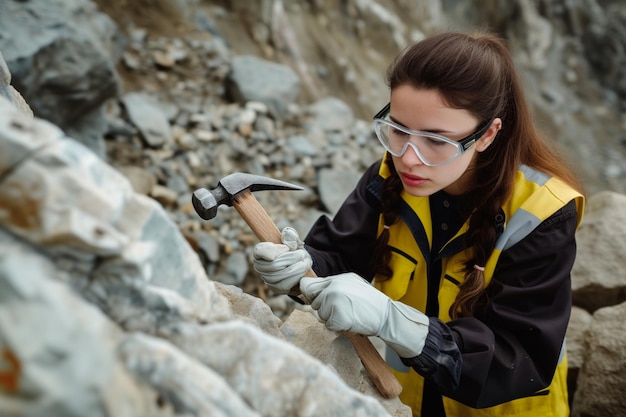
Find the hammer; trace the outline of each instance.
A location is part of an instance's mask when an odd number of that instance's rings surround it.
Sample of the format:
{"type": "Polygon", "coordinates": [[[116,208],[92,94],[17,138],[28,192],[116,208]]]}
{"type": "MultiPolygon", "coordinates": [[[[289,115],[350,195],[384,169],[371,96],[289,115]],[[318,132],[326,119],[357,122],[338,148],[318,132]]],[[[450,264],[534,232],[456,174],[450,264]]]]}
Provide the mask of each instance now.
{"type": "MultiPolygon", "coordinates": [[[[244,173],[233,173],[221,179],[216,188],[209,190],[202,188],[196,190],[192,196],[193,207],[199,216],[206,221],[216,217],[218,206],[222,204],[234,207],[250,227],[259,240],[281,244],[281,233],[264,209],[251,192],[261,190],[302,190],[301,187],[282,181],[261,176],[244,173]]],[[[363,365],[381,395],[386,398],[393,398],[398,396],[402,390],[402,386],[391,372],[388,366],[367,337],[349,332],[342,332],[351,342],[363,365]]],[[[311,277],[317,276],[311,268],[304,276],[311,277]]]]}

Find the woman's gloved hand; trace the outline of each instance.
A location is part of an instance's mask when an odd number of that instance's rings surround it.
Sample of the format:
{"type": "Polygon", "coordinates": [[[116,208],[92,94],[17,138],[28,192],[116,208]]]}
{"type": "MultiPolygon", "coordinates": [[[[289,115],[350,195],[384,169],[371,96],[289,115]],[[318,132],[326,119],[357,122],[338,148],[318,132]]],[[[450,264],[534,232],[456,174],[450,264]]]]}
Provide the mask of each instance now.
{"type": "Polygon", "coordinates": [[[348,331],[368,336],[378,336],[384,341],[403,358],[411,358],[419,355],[422,351],[428,331],[429,321],[427,316],[417,310],[402,303],[393,301],[388,297],[359,276],[352,272],[323,278],[303,278],[300,282],[300,288],[303,296],[318,313],[320,318],[328,329],[336,331],[348,331]]]}
{"type": "Polygon", "coordinates": [[[277,244],[269,242],[261,242],[255,245],[253,253],[254,257],[253,266],[265,283],[275,292],[279,294],[286,294],[295,286],[297,286],[301,278],[308,272],[312,265],[312,258],[304,248],[304,244],[300,239],[296,230],[290,227],[287,227],[282,230],[281,237],[282,244],[277,244]]]}

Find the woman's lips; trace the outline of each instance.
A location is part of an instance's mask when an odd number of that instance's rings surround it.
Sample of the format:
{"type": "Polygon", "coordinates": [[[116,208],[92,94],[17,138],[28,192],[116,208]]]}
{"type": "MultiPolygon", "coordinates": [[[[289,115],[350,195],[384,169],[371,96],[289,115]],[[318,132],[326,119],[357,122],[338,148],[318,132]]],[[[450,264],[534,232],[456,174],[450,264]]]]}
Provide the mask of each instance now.
{"type": "Polygon", "coordinates": [[[404,183],[405,185],[414,187],[417,186],[424,184],[427,180],[426,178],[405,173],[402,173],[401,175],[404,183]]]}

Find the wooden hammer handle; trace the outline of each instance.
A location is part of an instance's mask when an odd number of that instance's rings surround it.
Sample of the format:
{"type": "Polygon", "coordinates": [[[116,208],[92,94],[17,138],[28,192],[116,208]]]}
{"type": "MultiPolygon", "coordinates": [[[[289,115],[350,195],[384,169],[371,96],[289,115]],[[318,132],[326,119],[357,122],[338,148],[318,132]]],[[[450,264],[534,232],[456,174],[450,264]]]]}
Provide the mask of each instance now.
{"type": "MultiPolygon", "coordinates": [[[[369,376],[382,396],[386,398],[393,398],[398,396],[402,390],[402,386],[392,373],[388,366],[369,339],[365,336],[348,332],[342,332],[351,342],[369,376]]],[[[252,230],[259,240],[277,243],[281,243],[281,233],[275,224],[250,190],[245,190],[233,196],[233,205],[252,230]]],[[[311,277],[316,277],[314,270],[309,270],[306,276],[311,277]]]]}

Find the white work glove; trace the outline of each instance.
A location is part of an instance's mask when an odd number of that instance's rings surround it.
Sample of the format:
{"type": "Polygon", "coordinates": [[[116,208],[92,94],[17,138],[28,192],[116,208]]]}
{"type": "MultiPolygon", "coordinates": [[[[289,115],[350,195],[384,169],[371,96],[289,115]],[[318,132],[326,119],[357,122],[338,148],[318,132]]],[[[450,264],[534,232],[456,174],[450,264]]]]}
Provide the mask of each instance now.
{"type": "Polygon", "coordinates": [[[336,331],[347,331],[368,336],[378,336],[403,358],[411,358],[417,356],[422,352],[428,332],[429,320],[423,313],[402,303],[393,301],[359,276],[353,273],[346,273],[325,278],[303,278],[300,282],[300,289],[304,297],[318,313],[320,318],[328,329],[336,331]]]}
{"type": "Polygon", "coordinates": [[[254,257],[253,266],[265,283],[275,292],[279,294],[287,294],[295,286],[297,286],[301,278],[308,272],[312,265],[312,259],[308,252],[304,249],[304,244],[300,239],[296,230],[290,227],[287,227],[282,230],[281,237],[282,244],[277,244],[270,242],[261,242],[255,245],[253,253],[254,257]]]}

